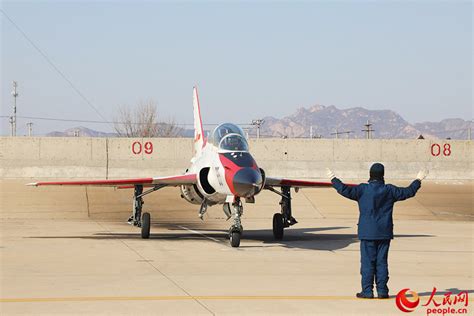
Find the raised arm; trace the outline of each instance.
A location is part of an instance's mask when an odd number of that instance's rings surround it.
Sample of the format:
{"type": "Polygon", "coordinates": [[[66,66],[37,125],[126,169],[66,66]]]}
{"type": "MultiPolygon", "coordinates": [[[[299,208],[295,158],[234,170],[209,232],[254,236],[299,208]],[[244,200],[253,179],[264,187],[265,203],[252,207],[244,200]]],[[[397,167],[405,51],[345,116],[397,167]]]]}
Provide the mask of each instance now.
{"type": "Polygon", "coordinates": [[[392,196],[395,201],[402,201],[407,199],[413,197],[421,186],[421,182],[417,179],[416,179],[407,187],[398,187],[394,185],[389,185],[390,187],[392,196]]]}
{"type": "Polygon", "coordinates": [[[395,201],[402,201],[412,197],[416,195],[417,192],[421,186],[421,181],[425,179],[428,174],[428,171],[423,170],[418,173],[417,177],[409,186],[404,188],[395,186],[394,185],[390,185],[392,196],[395,201]]]}
{"type": "Polygon", "coordinates": [[[360,187],[359,185],[348,185],[344,184],[341,180],[337,178],[333,172],[329,169],[327,169],[327,175],[336,191],[343,196],[352,200],[358,201],[359,197],[360,187]]]}

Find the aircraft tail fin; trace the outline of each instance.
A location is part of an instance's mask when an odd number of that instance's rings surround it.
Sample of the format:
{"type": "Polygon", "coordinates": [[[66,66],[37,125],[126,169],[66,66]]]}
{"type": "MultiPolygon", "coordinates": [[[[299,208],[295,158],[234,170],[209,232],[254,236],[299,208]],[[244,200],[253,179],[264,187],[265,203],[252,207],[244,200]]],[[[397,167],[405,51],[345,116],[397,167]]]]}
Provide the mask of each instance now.
{"type": "Polygon", "coordinates": [[[194,119],[194,138],[195,148],[196,154],[200,153],[205,145],[206,141],[203,128],[201,114],[198,93],[196,85],[193,89],[193,97],[194,119]]]}

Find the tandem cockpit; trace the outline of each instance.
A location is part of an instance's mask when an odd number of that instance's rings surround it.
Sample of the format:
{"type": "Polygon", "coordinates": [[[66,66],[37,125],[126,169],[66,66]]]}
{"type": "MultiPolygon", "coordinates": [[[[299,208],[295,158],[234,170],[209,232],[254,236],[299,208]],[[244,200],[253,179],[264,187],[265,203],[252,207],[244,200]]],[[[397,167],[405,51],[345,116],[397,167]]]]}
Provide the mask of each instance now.
{"type": "Polygon", "coordinates": [[[236,125],[229,123],[225,123],[216,127],[213,132],[209,140],[211,144],[217,147],[219,151],[235,151],[248,152],[249,150],[247,141],[244,133],[242,129],[236,125]]]}

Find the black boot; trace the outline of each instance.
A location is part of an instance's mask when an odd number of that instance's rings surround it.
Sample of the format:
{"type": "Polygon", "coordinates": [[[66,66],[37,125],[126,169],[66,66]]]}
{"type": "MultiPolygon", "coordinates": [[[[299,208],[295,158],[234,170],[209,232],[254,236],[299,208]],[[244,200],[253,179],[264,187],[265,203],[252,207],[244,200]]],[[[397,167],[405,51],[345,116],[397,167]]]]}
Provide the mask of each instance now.
{"type": "Polygon", "coordinates": [[[368,299],[372,299],[374,298],[373,294],[367,295],[369,294],[365,294],[361,292],[359,293],[357,293],[356,296],[358,298],[368,299]]]}
{"type": "Polygon", "coordinates": [[[388,299],[389,298],[389,294],[378,294],[378,299],[388,299]]]}

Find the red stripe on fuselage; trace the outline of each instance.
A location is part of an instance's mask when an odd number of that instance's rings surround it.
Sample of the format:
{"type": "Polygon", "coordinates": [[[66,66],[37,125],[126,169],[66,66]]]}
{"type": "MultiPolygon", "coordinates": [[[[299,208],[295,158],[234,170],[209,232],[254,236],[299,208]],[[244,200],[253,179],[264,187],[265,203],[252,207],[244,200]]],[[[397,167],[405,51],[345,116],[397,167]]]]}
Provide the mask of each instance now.
{"type": "Polygon", "coordinates": [[[242,167],[238,165],[233,161],[225,156],[224,154],[220,153],[219,156],[221,162],[224,167],[225,176],[226,182],[229,188],[234,195],[236,195],[236,194],[233,182],[235,174],[239,171],[244,168],[258,169],[258,167],[254,159],[252,157],[252,166],[250,167],[242,167]]]}
{"type": "Polygon", "coordinates": [[[231,192],[235,195],[235,191],[233,183],[234,176],[242,167],[239,166],[229,159],[222,154],[219,154],[219,157],[222,164],[224,168],[225,179],[228,186],[231,192]]]}

